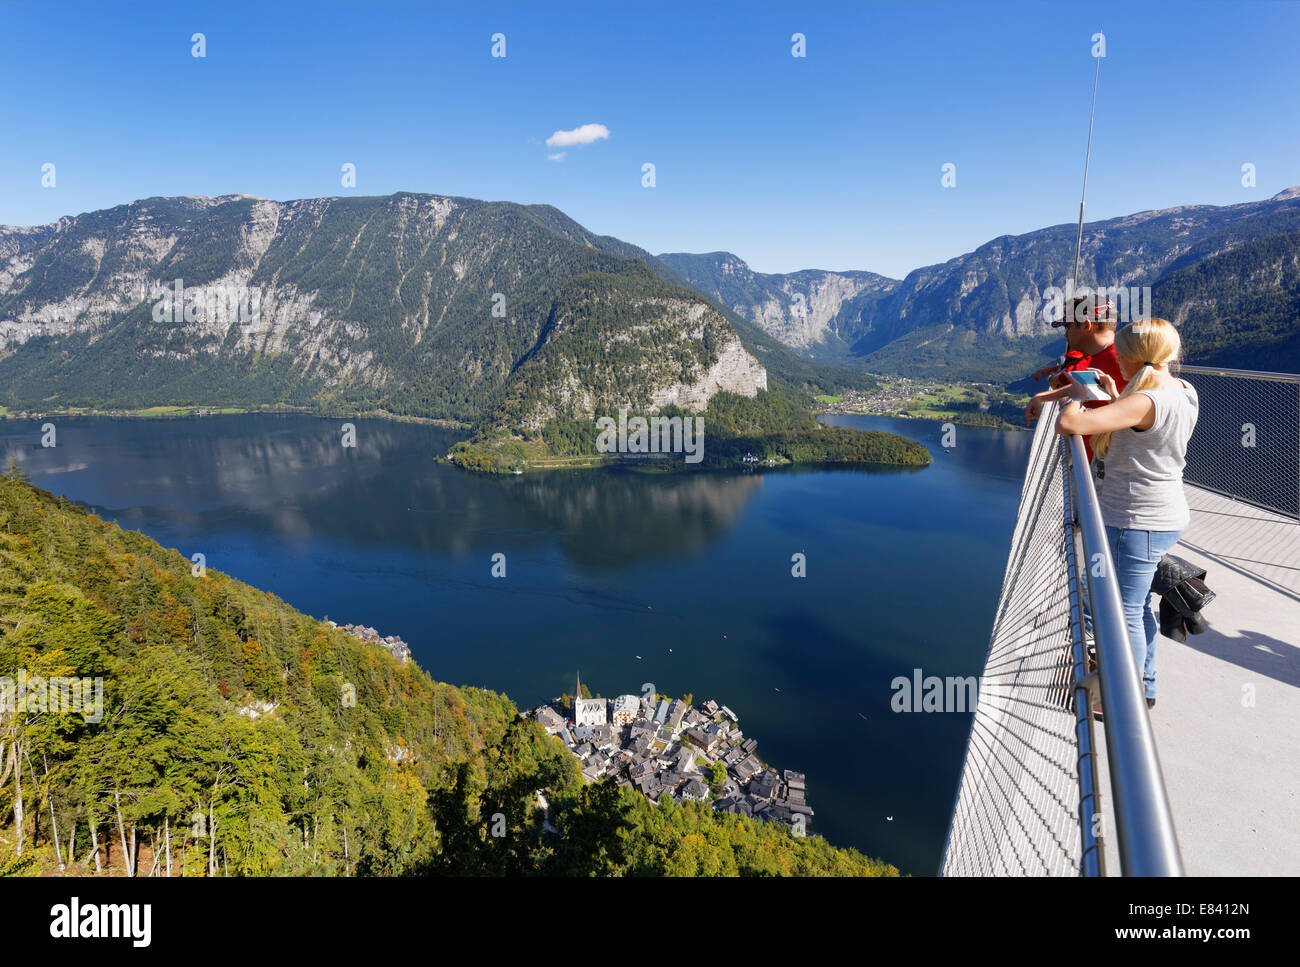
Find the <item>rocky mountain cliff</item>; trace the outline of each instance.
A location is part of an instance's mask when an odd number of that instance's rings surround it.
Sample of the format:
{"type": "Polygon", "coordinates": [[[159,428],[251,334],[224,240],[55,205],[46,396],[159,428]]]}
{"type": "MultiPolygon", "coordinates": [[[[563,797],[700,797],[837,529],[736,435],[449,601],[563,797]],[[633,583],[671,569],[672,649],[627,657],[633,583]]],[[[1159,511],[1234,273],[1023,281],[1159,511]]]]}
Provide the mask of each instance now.
{"type": "MultiPolygon", "coordinates": [[[[1072,269],[1076,225],[1062,224],[1022,235],[1000,237],[948,262],[915,270],[899,282],[866,273],[799,272],[788,275],[761,275],[730,253],[661,255],[660,259],[697,288],[729,306],[773,336],[811,357],[844,359],[874,371],[1012,380],[1059,348],[1060,336],[1042,316],[1049,287],[1064,287],[1072,269]],[[810,313],[804,318],[790,315],[798,292],[804,292],[810,313]]],[[[1300,230],[1300,188],[1291,188],[1265,201],[1228,206],[1185,206],[1085,224],[1080,273],[1080,284],[1153,288],[1152,311],[1183,324],[1189,359],[1223,365],[1243,365],[1266,347],[1294,347],[1300,309],[1284,255],[1287,237],[1300,230]],[[1202,264],[1198,294],[1174,279],[1202,264]],[[1263,323],[1251,307],[1261,299],[1269,304],[1263,323]]],[[[1291,369],[1300,365],[1293,348],[1288,350],[1291,369]]]]}
{"type": "Polygon", "coordinates": [[[843,356],[858,336],[857,329],[846,328],[875,302],[898,287],[898,281],[870,272],[835,272],[810,270],[787,274],[756,273],[739,258],[725,251],[698,255],[668,252],[657,256],[658,260],[690,283],[694,287],[755,324],[790,347],[818,356],[843,356]]]}
{"type": "Polygon", "coordinates": [[[379,198],[326,198],[279,202],[245,196],[152,198],[34,228],[0,228],[0,401],[9,407],[68,406],[131,407],[184,402],[242,405],[288,403],[342,411],[370,410],[474,422],[504,406],[515,425],[534,429],[555,415],[588,416],[599,407],[680,405],[703,406],[719,391],[751,397],[767,386],[767,373],[723,312],[696,293],[651,272],[649,255],[618,240],[593,235],[554,208],[404,193],[379,198]]]}

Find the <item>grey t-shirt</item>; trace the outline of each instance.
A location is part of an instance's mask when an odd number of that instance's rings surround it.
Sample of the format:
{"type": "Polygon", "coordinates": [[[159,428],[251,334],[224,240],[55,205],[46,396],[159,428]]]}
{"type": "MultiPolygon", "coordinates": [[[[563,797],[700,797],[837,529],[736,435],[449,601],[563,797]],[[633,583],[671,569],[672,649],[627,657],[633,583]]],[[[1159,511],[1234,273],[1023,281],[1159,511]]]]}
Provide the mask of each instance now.
{"type": "Polygon", "coordinates": [[[1106,525],[1126,529],[1157,531],[1177,531],[1185,529],[1189,522],[1189,511],[1182,480],[1187,445],[1198,419],[1199,401],[1194,386],[1181,382],[1169,388],[1141,391],[1151,398],[1155,406],[1155,421],[1146,431],[1128,428],[1113,432],[1105,458],[1094,466],[1101,514],[1106,525]]]}

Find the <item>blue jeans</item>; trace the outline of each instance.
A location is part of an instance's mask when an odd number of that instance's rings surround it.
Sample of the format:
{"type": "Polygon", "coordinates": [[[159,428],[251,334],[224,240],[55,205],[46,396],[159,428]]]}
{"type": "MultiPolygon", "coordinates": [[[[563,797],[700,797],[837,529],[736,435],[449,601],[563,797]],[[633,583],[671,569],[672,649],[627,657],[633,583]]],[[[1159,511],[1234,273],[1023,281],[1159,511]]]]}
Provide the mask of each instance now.
{"type": "Polygon", "coordinates": [[[1159,629],[1156,615],[1151,605],[1151,589],[1157,566],[1165,554],[1177,544],[1183,531],[1153,531],[1105,527],[1137,668],[1142,677],[1147,699],[1155,699],[1155,652],[1159,629]]]}

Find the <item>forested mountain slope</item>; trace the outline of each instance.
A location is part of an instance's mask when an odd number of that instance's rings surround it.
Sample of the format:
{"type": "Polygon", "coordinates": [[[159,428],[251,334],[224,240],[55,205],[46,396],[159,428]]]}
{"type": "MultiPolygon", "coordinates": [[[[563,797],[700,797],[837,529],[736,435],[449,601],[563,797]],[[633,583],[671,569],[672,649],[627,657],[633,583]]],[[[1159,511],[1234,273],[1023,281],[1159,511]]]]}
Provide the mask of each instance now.
{"type": "Polygon", "coordinates": [[[310,199],[283,203],[241,196],[214,198],[152,198],[33,229],[0,229],[0,401],[11,408],[44,406],[135,407],[176,403],[219,405],[295,404],[335,412],[376,411],[475,422],[489,412],[508,388],[537,399],[525,386],[534,356],[559,357],[549,340],[566,333],[565,351],[579,358],[569,374],[592,371],[581,360],[600,360],[602,386],[569,382],[564,389],[579,400],[609,392],[620,398],[671,387],[713,386],[751,397],[766,386],[766,373],[722,314],[694,291],[675,286],[653,274],[631,245],[596,237],[552,208],[403,193],[387,197],[310,199]],[[605,351],[634,330],[638,350],[633,367],[605,351]],[[164,301],[177,279],[190,294],[187,299],[164,301]]]}

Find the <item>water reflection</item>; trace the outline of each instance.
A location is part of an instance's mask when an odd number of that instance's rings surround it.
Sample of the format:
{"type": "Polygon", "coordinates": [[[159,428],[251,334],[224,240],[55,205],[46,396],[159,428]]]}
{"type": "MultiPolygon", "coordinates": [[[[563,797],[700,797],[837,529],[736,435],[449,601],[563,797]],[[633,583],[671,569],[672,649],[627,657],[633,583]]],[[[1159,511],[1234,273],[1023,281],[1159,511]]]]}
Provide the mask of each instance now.
{"type": "MultiPolygon", "coordinates": [[[[38,422],[5,423],[0,441],[5,461],[17,460],[33,482],[91,506],[101,516],[149,533],[192,534],[238,531],[294,542],[321,536],[363,547],[394,547],[426,553],[460,555],[500,549],[503,533],[514,547],[556,542],[571,563],[596,571],[694,554],[734,527],[744,507],[762,487],[765,474],[715,472],[661,473],[632,468],[551,472],[504,477],[474,476],[435,462],[461,435],[438,427],[358,420],[355,448],[342,447],[341,422],[300,416],[240,416],[174,420],[58,419],[58,447],[41,448],[38,422]]],[[[879,468],[879,474],[919,472],[879,468]]]]}
{"type": "Polygon", "coordinates": [[[761,476],[705,473],[669,474],[624,470],[543,473],[504,478],[473,476],[436,462],[460,436],[442,428],[358,420],[355,449],[341,446],[340,422],[301,417],[242,416],[163,421],[59,420],[57,448],[39,446],[39,424],[4,423],[0,443],[5,461],[16,460],[32,482],[92,506],[97,513],[131,528],[195,534],[237,530],[293,541],[318,536],[349,543],[457,555],[499,548],[501,532],[510,533],[514,546],[557,540],[572,561],[596,569],[692,553],[731,527],[761,483],[761,476]]]}

